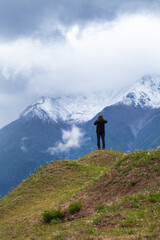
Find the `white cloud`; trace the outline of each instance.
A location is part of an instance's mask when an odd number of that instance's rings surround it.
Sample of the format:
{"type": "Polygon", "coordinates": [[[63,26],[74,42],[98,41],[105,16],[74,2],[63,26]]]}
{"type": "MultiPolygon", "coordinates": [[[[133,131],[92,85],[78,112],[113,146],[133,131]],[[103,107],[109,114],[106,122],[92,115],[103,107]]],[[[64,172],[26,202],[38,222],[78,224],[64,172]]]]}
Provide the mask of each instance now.
{"type": "Polygon", "coordinates": [[[59,152],[66,152],[70,150],[72,148],[79,148],[83,137],[84,135],[84,134],[81,129],[76,126],[72,126],[72,129],[67,131],[68,130],[62,130],[62,142],[57,143],[57,146],[49,148],[48,151],[49,152],[53,155],[54,153],[59,152]]]}
{"type": "Polygon", "coordinates": [[[20,150],[21,149],[24,153],[28,152],[28,150],[26,146],[25,147],[25,143],[29,140],[29,137],[25,137],[21,138],[20,150]]]}
{"type": "Polygon", "coordinates": [[[0,42],[0,69],[3,76],[1,80],[0,94],[6,98],[8,94],[12,94],[11,98],[17,99],[17,101],[8,101],[8,110],[14,108],[14,112],[12,119],[8,114],[8,121],[12,121],[14,117],[16,119],[25,106],[41,96],[57,96],[63,94],[75,94],[78,92],[84,92],[109,89],[119,89],[136,81],[141,75],[149,73],[159,73],[160,39],[160,19],[151,15],[132,15],[128,16],[124,16],[112,22],[96,23],[88,25],[81,30],[76,24],[68,29],[64,29],[64,34],[66,34],[66,41],[55,42],[51,37],[48,41],[43,41],[29,37],[20,39],[10,42],[0,42]],[[12,87],[12,93],[10,92],[12,87]]]}
{"type": "Polygon", "coordinates": [[[155,72],[159,71],[159,56],[160,52],[159,48],[160,36],[160,21],[156,18],[149,16],[126,16],[122,18],[117,22],[90,25],[81,31],[76,25],[66,33],[66,42],[55,43],[54,41],[44,42],[30,38],[23,38],[11,43],[0,43],[0,65],[3,75],[9,80],[16,81],[17,74],[23,74],[27,79],[28,85],[26,90],[34,95],[39,95],[50,94],[53,92],[66,91],[77,92],[78,90],[83,91],[94,90],[103,86],[106,88],[114,88],[116,84],[118,88],[130,81],[134,81],[147,71],[155,72]]]}

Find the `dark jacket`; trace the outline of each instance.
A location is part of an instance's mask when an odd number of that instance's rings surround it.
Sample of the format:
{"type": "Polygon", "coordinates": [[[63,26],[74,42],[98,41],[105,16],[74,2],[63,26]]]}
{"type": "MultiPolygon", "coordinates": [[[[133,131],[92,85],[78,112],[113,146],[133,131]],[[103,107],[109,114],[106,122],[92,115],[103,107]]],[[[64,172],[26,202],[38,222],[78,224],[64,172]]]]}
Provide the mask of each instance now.
{"type": "Polygon", "coordinates": [[[104,119],[102,118],[104,117],[98,117],[98,118],[94,123],[94,125],[97,125],[96,129],[96,133],[101,135],[102,134],[106,133],[105,132],[105,125],[108,121],[104,119]]]}

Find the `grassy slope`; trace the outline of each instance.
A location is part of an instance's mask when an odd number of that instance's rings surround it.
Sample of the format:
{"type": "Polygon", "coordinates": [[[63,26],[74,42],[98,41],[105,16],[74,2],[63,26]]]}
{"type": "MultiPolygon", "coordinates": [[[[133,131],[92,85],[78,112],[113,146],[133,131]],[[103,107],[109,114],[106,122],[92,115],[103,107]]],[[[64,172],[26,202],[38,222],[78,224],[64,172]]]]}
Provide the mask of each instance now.
{"type": "Polygon", "coordinates": [[[148,152],[141,152],[125,155],[123,153],[110,150],[105,150],[101,151],[94,151],[78,160],[72,161],[57,161],[39,169],[36,173],[32,175],[7,196],[0,200],[0,240],[19,239],[33,240],[36,239],[44,240],[51,239],[108,239],[159,239],[160,233],[160,196],[159,192],[160,182],[160,150],[148,152]],[[75,199],[81,199],[83,204],[81,211],[73,217],[73,221],[67,221],[65,218],[62,223],[55,225],[48,225],[43,223],[42,218],[42,214],[45,209],[49,209],[60,206],[65,212],[69,203],[75,199]]]}

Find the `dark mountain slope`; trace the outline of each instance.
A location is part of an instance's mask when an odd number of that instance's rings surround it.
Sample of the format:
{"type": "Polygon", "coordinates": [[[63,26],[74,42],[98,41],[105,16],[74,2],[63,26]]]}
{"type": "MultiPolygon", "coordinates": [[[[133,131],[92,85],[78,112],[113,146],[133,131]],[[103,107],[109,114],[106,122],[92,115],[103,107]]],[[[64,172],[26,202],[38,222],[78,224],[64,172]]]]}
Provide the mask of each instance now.
{"type": "MultiPolygon", "coordinates": [[[[160,141],[160,126],[159,121],[160,117],[160,109],[146,108],[140,106],[136,106],[132,105],[128,106],[122,103],[119,103],[112,106],[105,108],[101,113],[103,114],[104,118],[108,120],[108,122],[106,125],[106,148],[112,148],[116,150],[128,151],[133,151],[136,149],[143,149],[158,148],[160,141]]],[[[86,131],[86,138],[90,137],[90,141],[88,141],[88,147],[92,146],[96,147],[96,140],[95,127],[93,124],[99,114],[84,126],[84,128],[86,131]]]]}
{"type": "Polygon", "coordinates": [[[35,119],[31,121],[25,121],[19,118],[18,120],[8,125],[0,130],[0,166],[1,164],[0,173],[0,195],[4,195],[13,188],[17,186],[22,180],[29,176],[29,174],[33,173],[35,169],[41,165],[45,165],[49,161],[56,159],[47,152],[48,146],[54,144],[57,140],[61,138],[61,132],[60,130],[63,125],[62,123],[58,124],[46,122],[45,125],[40,119],[35,119]]]}
{"type": "Polygon", "coordinates": [[[147,119],[147,121],[144,126],[140,131],[137,136],[137,138],[135,142],[135,149],[155,149],[155,148],[160,146],[160,109],[157,109],[157,110],[153,112],[154,113],[150,115],[149,119],[147,119]]]}

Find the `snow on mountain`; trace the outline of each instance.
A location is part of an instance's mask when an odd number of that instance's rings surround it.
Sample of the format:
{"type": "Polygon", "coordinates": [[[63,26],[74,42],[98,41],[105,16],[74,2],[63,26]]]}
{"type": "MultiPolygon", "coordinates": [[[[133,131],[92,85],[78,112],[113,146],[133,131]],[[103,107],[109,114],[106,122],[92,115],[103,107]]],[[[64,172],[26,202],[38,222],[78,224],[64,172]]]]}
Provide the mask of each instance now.
{"type": "Polygon", "coordinates": [[[160,76],[154,75],[145,75],[136,82],[127,92],[123,98],[123,103],[127,105],[133,105],[137,106],[146,107],[159,108],[160,106],[160,76]]]}
{"type": "Polygon", "coordinates": [[[48,121],[52,121],[56,122],[63,121],[73,123],[80,123],[85,122],[93,118],[97,113],[101,111],[106,107],[114,104],[118,102],[122,102],[126,105],[132,105],[144,107],[160,108],[160,76],[154,75],[146,75],[141,78],[128,90],[124,89],[118,92],[116,91],[108,91],[96,92],[84,95],[84,94],[65,96],[55,98],[47,97],[43,97],[28,107],[20,116],[22,118],[28,119],[37,117],[43,120],[48,121]]]}
{"type": "Polygon", "coordinates": [[[89,95],[80,94],[76,96],[65,96],[56,98],[44,97],[43,97],[39,100],[28,107],[20,116],[22,118],[28,119],[32,118],[37,117],[46,121],[50,121],[51,120],[55,122],[57,122],[60,120],[67,122],[76,123],[85,122],[91,119],[92,118],[105,107],[115,103],[121,99],[122,93],[113,91],[109,92],[110,91],[104,92],[98,92],[87,94],[89,95]]]}

